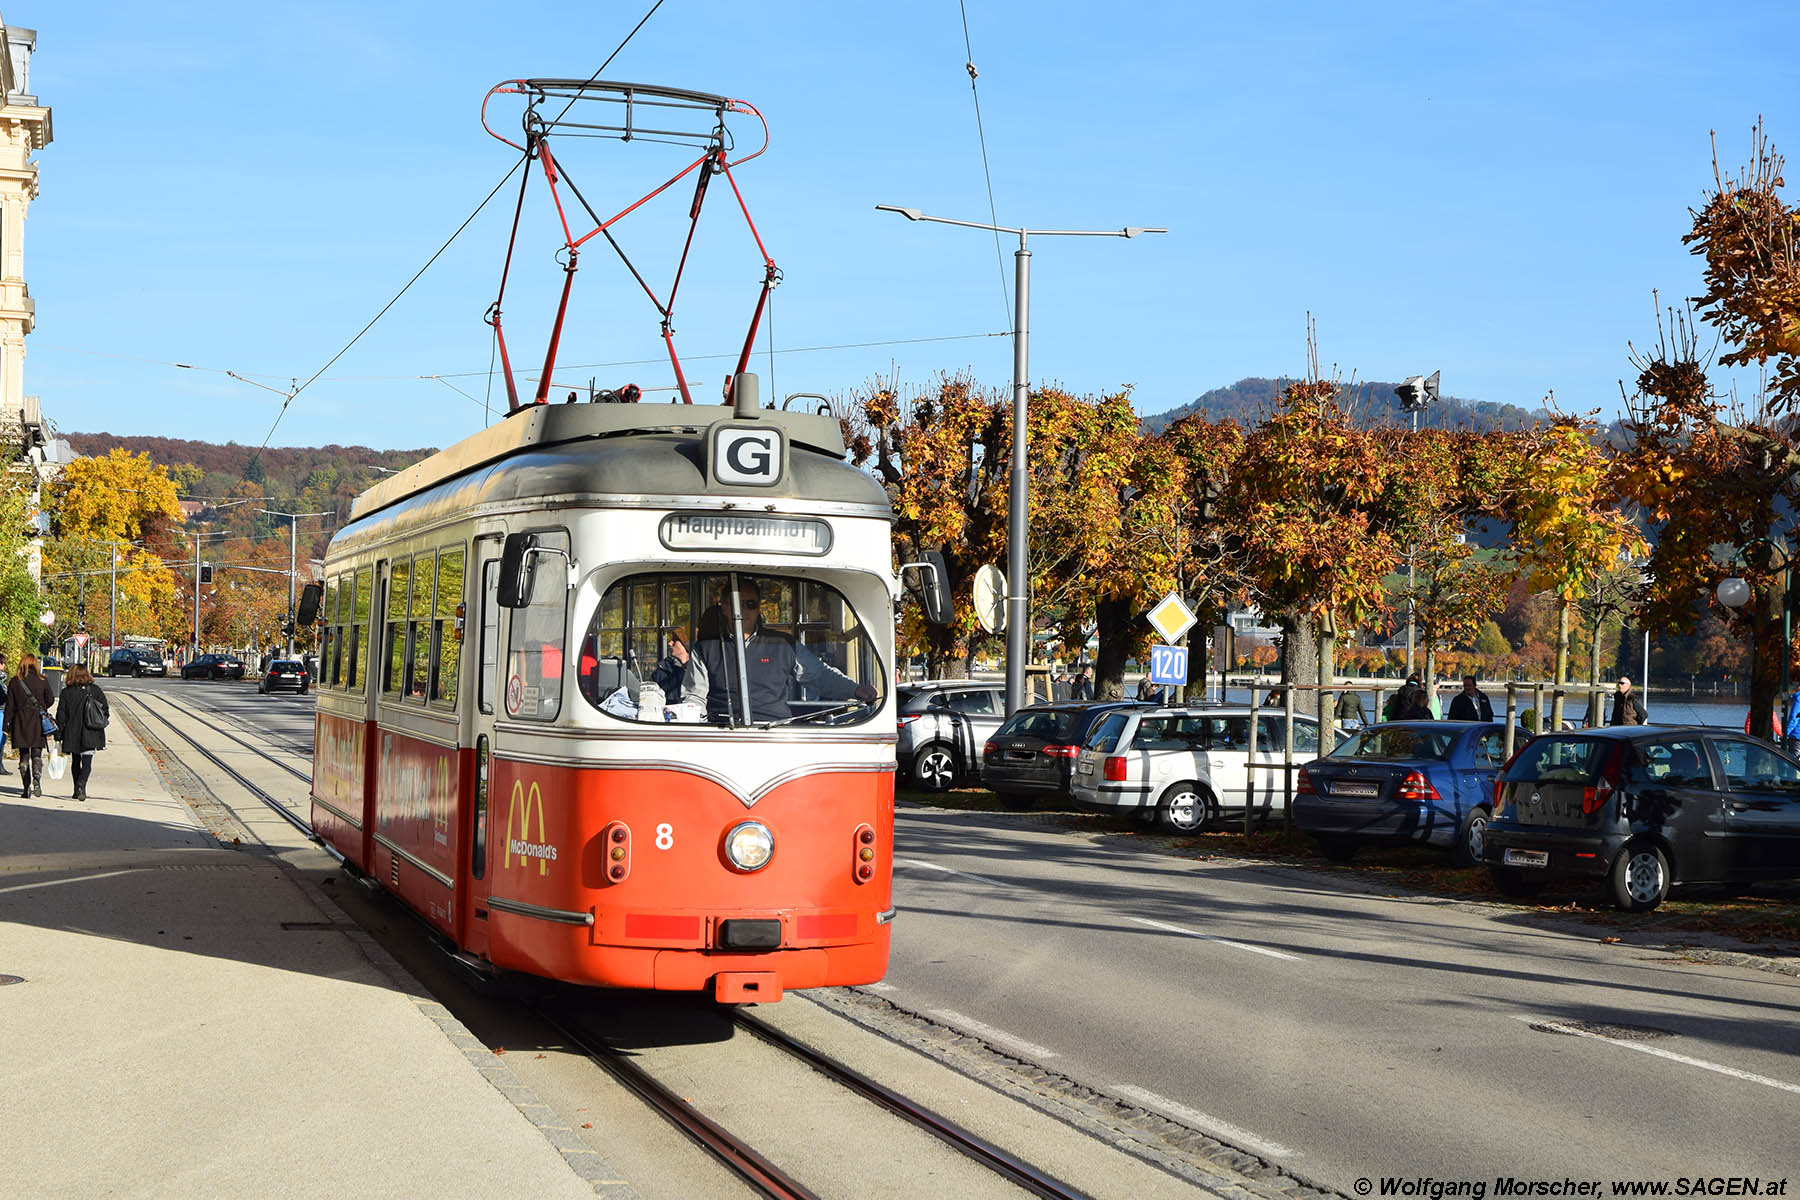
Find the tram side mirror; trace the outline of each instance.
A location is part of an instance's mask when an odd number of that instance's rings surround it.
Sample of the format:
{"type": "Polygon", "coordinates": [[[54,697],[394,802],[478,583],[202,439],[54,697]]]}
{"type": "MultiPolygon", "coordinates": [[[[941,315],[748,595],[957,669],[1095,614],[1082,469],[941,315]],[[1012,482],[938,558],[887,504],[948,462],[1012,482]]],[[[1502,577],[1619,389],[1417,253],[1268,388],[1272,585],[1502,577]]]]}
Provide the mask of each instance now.
{"type": "Polygon", "coordinates": [[[538,545],[538,535],[527,533],[514,533],[507,536],[504,542],[497,586],[497,602],[502,607],[515,609],[527,607],[531,593],[532,577],[536,555],[531,553],[538,545]]]}
{"type": "Polygon", "coordinates": [[[316,583],[309,583],[302,589],[298,604],[297,623],[301,626],[310,626],[316,623],[322,599],[322,586],[316,583]]]}
{"type": "Polygon", "coordinates": [[[903,579],[907,572],[913,572],[917,586],[917,594],[928,622],[935,625],[949,624],[952,611],[946,564],[941,553],[937,551],[927,551],[919,562],[904,564],[901,568],[903,579]]]}

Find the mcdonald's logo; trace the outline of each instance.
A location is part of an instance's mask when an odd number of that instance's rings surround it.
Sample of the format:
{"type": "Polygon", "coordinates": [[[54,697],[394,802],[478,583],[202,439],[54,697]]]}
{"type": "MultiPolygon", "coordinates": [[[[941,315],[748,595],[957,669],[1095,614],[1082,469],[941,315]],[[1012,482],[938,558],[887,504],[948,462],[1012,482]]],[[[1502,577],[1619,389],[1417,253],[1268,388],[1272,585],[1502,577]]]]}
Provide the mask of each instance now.
{"type": "Polygon", "coordinates": [[[533,781],[527,794],[523,781],[515,781],[509,804],[503,867],[511,868],[515,854],[526,867],[533,858],[537,860],[540,876],[548,874],[548,863],[557,859],[557,848],[547,841],[543,799],[539,784],[533,781]],[[537,820],[537,842],[530,841],[532,815],[535,810],[537,820]],[[517,828],[520,837],[514,837],[515,818],[520,818],[517,828]]]}

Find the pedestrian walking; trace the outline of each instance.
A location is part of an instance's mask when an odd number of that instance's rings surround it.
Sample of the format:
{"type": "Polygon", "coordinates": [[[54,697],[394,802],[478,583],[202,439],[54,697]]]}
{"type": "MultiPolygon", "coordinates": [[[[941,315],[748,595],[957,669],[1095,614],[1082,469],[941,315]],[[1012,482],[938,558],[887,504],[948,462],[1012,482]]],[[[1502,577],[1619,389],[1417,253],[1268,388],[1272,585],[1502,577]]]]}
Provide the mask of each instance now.
{"type": "Polygon", "coordinates": [[[1787,719],[1783,728],[1782,748],[1791,755],[1800,750],[1800,690],[1789,696],[1787,719]]]}
{"type": "Polygon", "coordinates": [[[4,722],[4,712],[6,691],[10,678],[7,656],[0,652],[0,776],[6,776],[11,774],[4,764],[4,754],[6,737],[4,722]]]}
{"type": "Polygon", "coordinates": [[[1490,699],[1478,690],[1476,675],[1464,675],[1462,689],[1451,701],[1446,719],[1453,721],[1490,722],[1494,719],[1490,699]]]}
{"type": "Polygon", "coordinates": [[[73,800],[84,801],[94,753],[105,748],[105,732],[110,716],[110,706],[103,691],[85,666],[71,667],[57,706],[56,719],[59,740],[73,767],[73,800]]]}
{"type": "Polygon", "coordinates": [[[49,689],[37,657],[29,652],[21,657],[19,672],[8,684],[3,727],[20,759],[21,796],[42,795],[41,781],[43,752],[48,744],[49,709],[51,705],[49,689]]]}
{"type": "Polygon", "coordinates": [[[1609,723],[1613,726],[1628,725],[1642,725],[1647,723],[1647,712],[1640,698],[1632,689],[1632,681],[1627,677],[1621,675],[1617,682],[1613,708],[1609,723]]]}
{"type": "Polygon", "coordinates": [[[1094,698],[1094,686],[1089,666],[1083,665],[1070,684],[1070,699],[1074,701],[1082,701],[1091,702],[1094,698]]]}
{"type": "Polygon", "coordinates": [[[1348,729],[1360,729],[1367,721],[1360,695],[1349,689],[1339,691],[1336,703],[1335,716],[1338,723],[1348,729]]]}

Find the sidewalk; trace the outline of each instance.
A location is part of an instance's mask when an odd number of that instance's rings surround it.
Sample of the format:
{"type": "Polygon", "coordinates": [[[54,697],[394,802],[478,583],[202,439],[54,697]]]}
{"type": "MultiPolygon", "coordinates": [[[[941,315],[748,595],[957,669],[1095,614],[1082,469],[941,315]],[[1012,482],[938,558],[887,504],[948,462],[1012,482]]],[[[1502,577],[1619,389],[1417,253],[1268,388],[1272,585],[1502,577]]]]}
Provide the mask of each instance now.
{"type": "Polygon", "coordinates": [[[46,781],[45,798],[20,799],[17,773],[0,778],[0,975],[23,978],[0,988],[0,1021],[9,1042],[0,1077],[0,1153],[7,1195],[39,1197],[363,1197],[625,1196],[632,1191],[446,1012],[427,997],[326,899],[285,870],[264,846],[223,847],[167,788],[125,723],[114,715],[107,750],[97,755],[87,803],[72,802],[70,780],[46,781]]]}

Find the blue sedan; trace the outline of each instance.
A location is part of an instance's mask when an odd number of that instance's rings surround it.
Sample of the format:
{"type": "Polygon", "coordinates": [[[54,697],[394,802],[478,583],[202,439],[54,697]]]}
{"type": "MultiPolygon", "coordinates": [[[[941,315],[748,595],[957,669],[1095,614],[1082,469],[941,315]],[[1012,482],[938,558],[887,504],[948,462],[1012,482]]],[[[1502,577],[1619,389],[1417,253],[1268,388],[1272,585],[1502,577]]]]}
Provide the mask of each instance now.
{"type": "MultiPolygon", "coordinates": [[[[1480,865],[1496,775],[1503,765],[1504,727],[1501,723],[1409,721],[1378,724],[1364,729],[1327,755],[1306,765],[1299,773],[1294,801],[1295,827],[1317,839],[1322,855],[1334,861],[1349,861],[1359,845],[1400,841],[1425,843],[1447,849],[1461,865],[1480,865]]],[[[1528,740],[1521,731],[1515,745],[1528,740]]]]}

